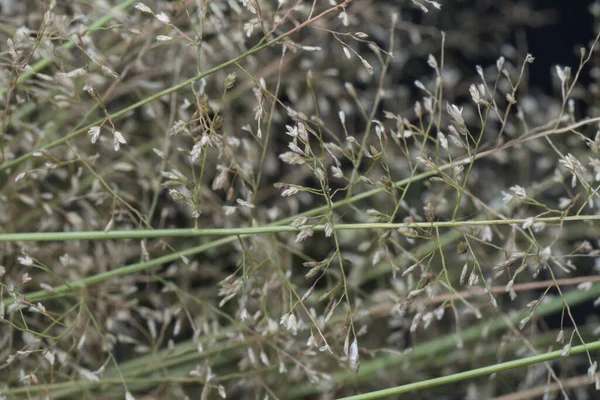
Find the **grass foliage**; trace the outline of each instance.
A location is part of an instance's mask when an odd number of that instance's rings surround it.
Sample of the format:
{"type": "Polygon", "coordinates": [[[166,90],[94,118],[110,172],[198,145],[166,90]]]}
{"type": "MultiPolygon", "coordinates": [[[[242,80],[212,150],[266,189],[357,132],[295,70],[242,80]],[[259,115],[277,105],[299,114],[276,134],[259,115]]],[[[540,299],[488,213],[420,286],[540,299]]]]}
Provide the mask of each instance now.
{"type": "MultiPolygon", "coordinates": [[[[552,78],[552,89],[531,85],[530,69],[537,55],[528,53],[523,31],[550,21],[548,11],[531,9],[526,2],[434,1],[291,0],[59,1],[5,1],[2,5],[0,91],[0,395],[2,399],[211,399],[378,398],[402,395],[401,399],[589,399],[598,397],[600,277],[600,122],[597,37],[576,50],[579,64],[544,66],[552,78]]],[[[600,19],[598,4],[588,10],[600,19]]]]}

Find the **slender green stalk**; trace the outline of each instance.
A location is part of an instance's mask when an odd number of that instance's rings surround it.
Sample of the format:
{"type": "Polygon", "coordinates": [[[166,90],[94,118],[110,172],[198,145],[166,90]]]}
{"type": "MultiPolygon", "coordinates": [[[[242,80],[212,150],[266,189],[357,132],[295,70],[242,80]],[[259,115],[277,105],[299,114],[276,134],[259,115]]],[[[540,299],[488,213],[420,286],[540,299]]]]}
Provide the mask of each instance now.
{"type": "MultiPolygon", "coordinates": [[[[488,366],[437,378],[417,382],[392,388],[351,396],[340,398],[340,400],[364,400],[377,399],[390,396],[403,394],[415,391],[431,388],[438,386],[454,383],[482,376],[489,375],[538,363],[549,361],[563,357],[561,350],[551,352],[488,366]]],[[[600,341],[596,341],[587,344],[574,347],[570,349],[570,355],[575,355],[583,353],[587,351],[600,350],[600,341]]]]}
{"type": "MultiPolygon", "coordinates": [[[[195,228],[179,229],[134,230],[114,231],[86,231],[64,232],[36,232],[0,234],[0,242],[35,241],[99,240],[124,239],[142,239],[174,237],[228,236],[250,235],[289,232],[298,232],[306,226],[297,228],[292,226],[269,225],[261,227],[221,228],[193,229],[195,228]]],[[[408,228],[419,229],[444,228],[443,227],[453,228],[478,226],[523,224],[527,219],[499,219],[497,220],[482,220],[448,221],[409,223],[366,223],[336,224],[334,230],[392,229],[408,228]]],[[[548,217],[536,218],[534,222],[553,223],[584,221],[595,221],[600,220],[600,215],[577,215],[564,217],[548,217]]],[[[310,226],[315,231],[325,231],[326,224],[310,226]]]]}

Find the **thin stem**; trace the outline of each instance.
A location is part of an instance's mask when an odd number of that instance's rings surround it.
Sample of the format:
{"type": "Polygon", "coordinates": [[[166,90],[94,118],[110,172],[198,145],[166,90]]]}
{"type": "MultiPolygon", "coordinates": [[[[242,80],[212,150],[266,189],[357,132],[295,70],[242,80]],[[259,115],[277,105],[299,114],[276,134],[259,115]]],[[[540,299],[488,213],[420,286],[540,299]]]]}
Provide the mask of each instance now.
{"type": "MultiPolygon", "coordinates": [[[[497,373],[557,359],[563,357],[562,350],[558,350],[552,352],[488,366],[446,376],[417,382],[392,388],[372,392],[358,395],[341,398],[340,400],[360,400],[377,399],[389,396],[398,395],[435,387],[497,373]]],[[[600,350],[600,340],[586,344],[571,348],[571,355],[580,354],[590,350],[600,350]]]]}
{"type": "MultiPolygon", "coordinates": [[[[259,227],[225,228],[215,228],[197,229],[193,228],[175,229],[136,230],[112,231],[39,232],[15,233],[0,234],[0,242],[37,241],[97,240],[180,237],[223,236],[232,236],[265,234],[289,232],[299,232],[303,227],[298,228],[285,225],[268,225],[259,227]]],[[[335,224],[334,229],[338,231],[345,230],[384,229],[416,229],[451,228],[497,225],[521,225],[528,219],[517,218],[511,219],[476,220],[403,223],[361,223],[335,224]]],[[[534,222],[553,223],[584,221],[595,221],[600,220],[600,215],[575,215],[571,216],[542,217],[536,218],[534,222]]],[[[324,224],[310,226],[313,231],[325,231],[326,225],[324,224]]],[[[333,207],[338,203],[333,203],[333,207]]]]}

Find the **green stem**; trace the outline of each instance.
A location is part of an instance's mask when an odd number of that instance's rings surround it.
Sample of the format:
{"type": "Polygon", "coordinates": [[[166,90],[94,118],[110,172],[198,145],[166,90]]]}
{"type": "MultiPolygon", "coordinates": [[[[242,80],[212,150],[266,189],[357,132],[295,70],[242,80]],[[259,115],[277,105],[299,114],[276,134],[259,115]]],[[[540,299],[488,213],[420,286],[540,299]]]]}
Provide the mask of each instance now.
{"type": "MultiPolygon", "coordinates": [[[[479,377],[493,374],[530,365],[549,361],[563,357],[561,350],[551,352],[547,353],[502,363],[445,376],[417,382],[400,386],[362,394],[340,398],[339,400],[364,400],[377,399],[390,396],[403,394],[415,391],[458,382],[479,377]]],[[[587,344],[574,347],[570,349],[570,355],[577,355],[592,350],[600,350],[600,340],[587,344]]]]}
{"type": "MultiPolygon", "coordinates": [[[[192,228],[172,229],[136,230],[106,231],[43,232],[12,233],[0,234],[0,242],[35,241],[99,240],[124,239],[143,239],[173,237],[231,236],[266,234],[289,232],[299,232],[303,227],[298,228],[286,225],[269,225],[260,227],[224,228],[212,228],[198,229],[192,228]]],[[[336,231],[349,230],[377,229],[391,229],[410,228],[414,229],[453,228],[478,226],[523,224],[527,219],[510,219],[424,222],[408,223],[361,223],[335,224],[334,228],[336,231]]],[[[535,218],[535,222],[552,223],[559,223],[579,221],[595,221],[600,220],[600,215],[576,215],[564,217],[560,216],[535,218]]],[[[310,226],[315,231],[325,231],[325,224],[310,226]]]]}

